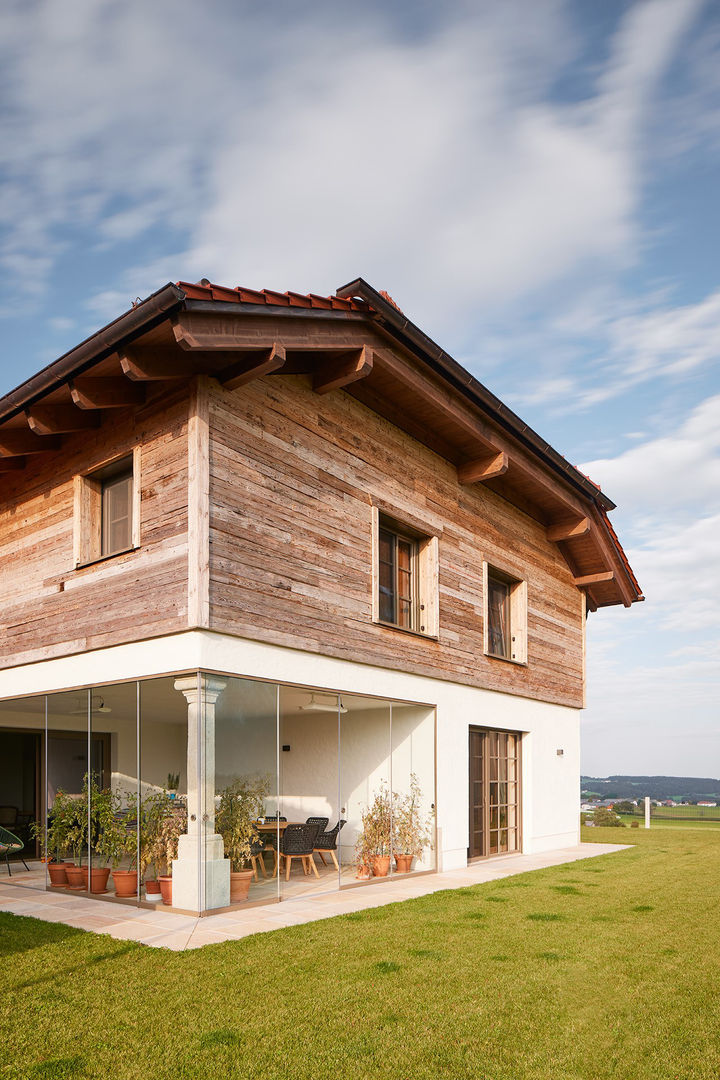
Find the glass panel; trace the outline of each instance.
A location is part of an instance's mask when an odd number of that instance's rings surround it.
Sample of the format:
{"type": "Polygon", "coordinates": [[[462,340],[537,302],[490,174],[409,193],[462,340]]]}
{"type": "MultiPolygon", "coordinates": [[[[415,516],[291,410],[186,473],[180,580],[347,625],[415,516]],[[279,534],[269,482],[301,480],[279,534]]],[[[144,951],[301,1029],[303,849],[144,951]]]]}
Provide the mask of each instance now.
{"type": "Polygon", "coordinates": [[[280,687],[280,811],[286,819],[280,840],[280,894],[283,899],[304,895],[337,890],[339,886],[338,823],[341,819],[338,777],[338,709],[346,709],[343,696],[339,699],[337,694],[291,687],[280,687]]]}
{"type": "Polygon", "coordinates": [[[119,551],[129,547],[131,542],[132,472],[103,482],[102,493],[102,554],[104,555],[119,551]]]}
{"type": "Polygon", "coordinates": [[[499,581],[492,577],[488,578],[488,601],[487,608],[488,630],[488,650],[491,654],[505,658],[509,657],[510,626],[509,621],[509,586],[504,582],[499,581]]]}
{"type": "Polygon", "coordinates": [[[435,711],[426,707],[392,703],[391,709],[392,731],[393,848],[394,872],[404,873],[435,869],[435,711]]]}
{"type": "Polygon", "coordinates": [[[278,819],[278,686],[272,683],[202,674],[201,681],[204,713],[203,772],[205,779],[203,800],[204,834],[204,910],[241,907],[260,902],[277,901],[279,878],[277,874],[278,848],[281,841],[284,822],[278,819]]]}
{"type": "Polygon", "coordinates": [[[381,620],[392,623],[396,621],[395,607],[396,603],[395,536],[386,530],[379,529],[379,616],[381,620]]]}
{"type": "Polygon", "coordinates": [[[397,585],[398,595],[398,624],[405,628],[413,628],[413,577],[412,573],[414,545],[408,541],[398,538],[397,545],[398,575],[397,585]]]}
{"type": "Polygon", "coordinates": [[[338,858],[342,884],[389,874],[391,858],[391,819],[390,802],[391,764],[390,703],[375,699],[343,694],[342,699],[346,712],[340,714],[340,815],[346,822],[338,837],[338,858]]]}
{"type": "Polygon", "coordinates": [[[115,898],[137,903],[138,763],[137,731],[138,725],[137,682],[92,688],[91,696],[90,864],[90,892],[100,894],[115,892],[115,898]]]}
{"type": "Polygon", "coordinates": [[[197,734],[189,742],[188,719],[190,706],[180,686],[192,697],[196,689],[196,675],[148,680],[140,683],[140,857],[138,866],[142,901],[157,904],[163,904],[161,885],[165,890],[166,904],[198,911],[198,885],[197,850],[186,855],[176,890],[174,877],[180,837],[187,833],[188,778],[188,761],[193,772],[196,768],[197,734]]]}
{"type": "Polygon", "coordinates": [[[24,846],[21,851],[10,856],[11,876],[7,879],[12,883],[44,889],[46,884],[45,841],[45,808],[44,791],[45,753],[45,696],[0,702],[0,826],[12,832],[24,846]]]}
{"type": "MultiPolygon", "coordinates": [[[[48,851],[54,858],[52,877],[58,876],[52,887],[82,893],[88,889],[88,860],[89,812],[88,799],[89,763],[88,759],[90,691],[82,690],[49,695],[47,701],[47,758],[46,791],[48,851]]],[[[103,769],[102,750],[94,746],[94,768],[101,773],[103,769]]]]}

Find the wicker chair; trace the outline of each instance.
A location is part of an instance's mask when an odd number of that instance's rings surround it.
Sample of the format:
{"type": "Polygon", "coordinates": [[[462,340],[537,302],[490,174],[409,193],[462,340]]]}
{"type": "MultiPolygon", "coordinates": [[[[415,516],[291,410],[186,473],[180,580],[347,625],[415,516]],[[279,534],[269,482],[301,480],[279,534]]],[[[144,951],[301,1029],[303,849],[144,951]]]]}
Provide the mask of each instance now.
{"type": "Polygon", "coordinates": [[[293,859],[301,859],[305,875],[309,874],[312,868],[316,877],[320,877],[312,855],[319,830],[317,824],[288,824],[281,838],[278,853],[280,860],[285,859],[286,875],[286,880],[289,879],[293,859]]]}
{"type": "Polygon", "coordinates": [[[327,865],[324,855],[324,853],[330,854],[335,867],[339,871],[339,867],[336,854],[338,834],[346,822],[345,820],[339,819],[336,825],[332,830],[319,834],[315,842],[314,848],[314,852],[320,855],[323,865],[327,865]]]}
{"type": "MultiPolygon", "coordinates": [[[[8,871],[8,875],[11,876],[9,857],[10,853],[21,853],[25,846],[23,841],[13,833],[3,827],[0,827],[0,855],[4,854],[8,871]]],[[[27,871],[30,869],[27,865],[22,855],[20,855],[21,860],[27,871]]]]}
{"type": "Polygon", "coordinates": [[[263,854],[265,849],[265,839],[259,838],[250,845],[250,859],[254,880],[259,881],[258,866],[263,877],[267,878],[267,874],[264,862],[263,854]]]}
{"type": "Polygon", "coordinates": [[[307,824],[313,824],[318,826],[320,834],[325,832],[329,823],[329,817],[309,817],[305,820],[307,824]]]}
{"type": "MultiPolygon", "coordinates": [[[[264,854],[270,851],[273,855],[273,867],[272,876],[274,877],[277,869],[278,861],[277,833],[269,833],[264,830],[262,835],[263,847],[263,853],[259,857],[264,869],[264,854]]],[[[264,819],[266,823],[271,822],[285,822],[288,818],[278,813],[273,814],[266,814],[264,819]]]]}

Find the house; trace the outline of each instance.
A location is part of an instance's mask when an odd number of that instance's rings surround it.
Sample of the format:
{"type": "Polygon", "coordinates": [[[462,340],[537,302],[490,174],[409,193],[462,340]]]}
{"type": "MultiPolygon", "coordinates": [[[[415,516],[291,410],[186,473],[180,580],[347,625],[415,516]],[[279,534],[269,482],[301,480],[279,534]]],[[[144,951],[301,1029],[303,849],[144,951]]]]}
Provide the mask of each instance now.
{"type": "MultiPolygon", "coordinates": [[[[412,873],[464,867],[469,859],[562,848],[578,841],[579,719],[585,695],[585,622],[589,611],[644,599],[608,517],[612,501],[408,319],[390,299],[359,278],[329,297],[184,283],[166,285],[0,400],[0,812],[5,826],[23,833],[33,857],[30,829],[58,823],[58,793],[80,800],[88,780],[113,793],[126,825],[121,865],[144,856],[144,801],[173,799],[178,835],[172,858],[172,906],[199,913],[231,906],[227,841],[215,828],[219,798],[236,782],[260,785],[255,867],[249,903],[335,889],[385,873],[391,852],[406,847],[412,873]],[[283,861],[283,875],[273,873],[278,849],[307,817],[320,818],[334,855],[283,861]]],[[[92,788],[86,839],[75,855],[105,861],[92,821],[92,788]]],[[[35,861],[24,881],[45,889],[45,864],[35,861]]]]}

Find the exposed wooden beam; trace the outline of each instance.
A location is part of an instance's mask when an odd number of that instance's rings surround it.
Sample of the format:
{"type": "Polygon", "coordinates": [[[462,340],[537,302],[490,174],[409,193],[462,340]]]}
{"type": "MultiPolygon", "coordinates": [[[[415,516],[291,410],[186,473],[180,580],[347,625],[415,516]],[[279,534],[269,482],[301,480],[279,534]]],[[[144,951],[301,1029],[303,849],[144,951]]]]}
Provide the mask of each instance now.
{"type": "Polygon", "coordinates": [[[193,355],[177,350],[127,349],[119,353],[122,371],[129,379],[140,382],[145,381],[185,380],[205,369],[193,355]]]}
{"type": "Polygon", "coordinates": [[[217,378],[228,390],[234,390],[255,379],[279,370],[285,362],[286,354],[284,346],[275,341],[270,348],[259,351],[243,351],[236,361],[218,373],[217,378]]]}
{"type": "Polygon", "coordinates": [[[318,320],[318,311],[297,308],[283,317],[229,312],[181,312],[172,320],[174,339],[185,350],[218,351],[269,348],[274,341],[281,340],[286,348],[299,350],[330,349],[348,351],[368,343],[369,337],[377,337],[377,332],[369,326],[367,317],[318,320]]]}
{"type": "Polygon", "coordinates": [[[18,456],[16,457],[0,458],[0,473],[4,473],[14,471],[18,471],[24,469],[26,464],[26,458],[23,456],[18,456]]]}
{"type": "Polygon", "coordinates": [[[48,435],[70,433],[98,427],[100,423],[100,415],[88,412],[82,412],[73,405],[35,405],[26,411],[27,420],[31,431],[38,435],[48,435]]]}
{"type": "Polygon", "coordinates": [[[487,455],[479,459],[467,462],[458,467],[458,478],[461,484],[471,484],[484,481],[503,474],[508,470],[508,455],[504,451],[494,455],[487,455]]]}
{"type": "Polygon", "coordinates": [[[546,529],[547,540],[555,542],[567,540],[585,535],[590,531],[590,520],[586,517],[562,520],[550,526],[546,529]]]}
{"type": "Polygon", "coordinates": [[[573,584],[578,587],[584,587],[615,580],[615,571],[606,571],[572,578],[573,584]]]}
{"type": "Polygon", "coordinates": [[[13,457],[44,452],[59,449],[61,445],[61,440],[57,435],[39,436],[28,430],[6,430],[0,429],[0,457],[13,457]]]}
{"type": "Polygon", "coordinates": [[[71,393],[74,404],[82,409],[108,409],[125,407],[144,403],[145,397],[144,387],[134,383],[123,377],[91,377],[81,376],[71,382],[71,393]]]}
{"type": "Polygon", "coordinates": [[[367,346],[364,347],[336,360],[325,363],[315,374],[313,378],[313,388],[316,393],[324,394],[351,384],[369,375],[373,368],[373,350],[367,346]]]}

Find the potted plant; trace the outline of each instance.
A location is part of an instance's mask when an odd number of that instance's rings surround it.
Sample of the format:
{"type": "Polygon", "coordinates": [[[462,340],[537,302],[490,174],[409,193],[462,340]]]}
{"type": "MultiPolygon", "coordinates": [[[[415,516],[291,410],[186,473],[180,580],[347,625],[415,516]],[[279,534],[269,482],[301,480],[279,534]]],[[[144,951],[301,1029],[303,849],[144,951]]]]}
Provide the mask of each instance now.
{"type": "Polygon", "coordinates": [[[69,865],[65,858],[69,843],[68,832],[71,820],[69,811],[71,807],[70,798],[61,788],[57,793],[53,807],[49,813],[47,831],[42,821],[33,821],[30,828],[32,838],[40,842],[42,859],[47,865],[52,888],[67,887],[68,883],[66,870],[69,865]]]}
{"type": "Polygon", "coordinates": [[[66,864],[66,875],[69,888],[79,891],[88,887],[87,868],[82,866],[82,858],[86,848],[88,833],[88,811],[86,795],[72,796],[59,791],[54,803],[52,811],[54,819],[60,796],[62,796],[60,811],[64,820],[65,835],[67,848],[72,854],[72,862],[66,864]]]}
{"type": "Polygon", "coordinates": [[[417,776],[413,773],[410,778],[410,791],[403,795],[393,792],[393,807],[392,836],[397,872],[406,873],[411,870],[413,858],[419,858],[432,839],[430,818],[422,812],[422,793],[417,776]]]}
{"type": "Polygon", "coordinates": [[[165,792],[152,791],[145,796],[140,805],[140,846],[138,856],[138,872],[140,884],[144,884],[146,900],[157,902],[162,897],[158,878],[164,859],[164,844],[161,837],[162,820],[167,810],[168,800],[165,792]],[[146,879],[145,875],[149,868],[153,874],[146,879]]]}
{"type": "Polygon", "coordinates": [[[101,788],[94,775],[86,774],[84,783],[82,799],[87,813],[88,798],[90,807],[88,854],[88,870],[90,893],[107,893],[107,885],[110,874],[110,867],[102,864],[107,862],[108,856],[104,842],[107,833],[108,845],[112,843],[116,805],[116,798],[110,788],[101,788]]]}
{"type": "Polygon", "coordinates": [[[387,783],[382,781],[379,790],[374,794],[372,803],[362,812],[362,828],[356,844],[356,856],[358,864],[358,877],[369,877],[368,869],[377,877],[387,876],[390,866],[392,830],[392,798],[387,783]]]}
{"type": "Polygon", "coordinates": [[[179,837],[187,831],[187,808],[181,804],[176,804],[168,799],[167,793],[163,793],[165,798],[165,806],[160,816],[158,824],[158,848],[161,853],[160,864],[167,872],[158,876],[163,903],[167,905],[172,905],[172,862],[177,858],[179,837]]]}
{"type": "Polygon", "coordinates": [[[179,773],[175,773],[169,772],[166,781],[166,791],[169,798],[174,799],[176,798],[179,785],[179,773]]]}
{"type": "Polygon", "coordinates": [[[239,902],[247,899],[253,871],[247,867],[256,846],[261,840],[255,823],[263,813],[264,801],[269,792],[269,779],[263,776],[237,778],[222,791],[216,813],[216,828],[223,840],[225,854],[231,862],[230,887],[230,902],[239,902]]]}
{"type": "Polygon", "coordinates": [[[108,863],[112,873],[116,896],[121,899],[136,895],[137,891],[138,874],[135,866],[137,858],[137,831],[129,817],[132,807],[125,808],[120,793],[102,792],[97,815],[98,838],[95,850],[99,858],[108,863]],[[119,865],[127,855],[129,859],[129,868],[121,870],[119,865]]]}

